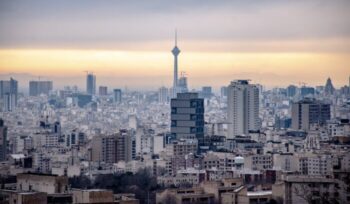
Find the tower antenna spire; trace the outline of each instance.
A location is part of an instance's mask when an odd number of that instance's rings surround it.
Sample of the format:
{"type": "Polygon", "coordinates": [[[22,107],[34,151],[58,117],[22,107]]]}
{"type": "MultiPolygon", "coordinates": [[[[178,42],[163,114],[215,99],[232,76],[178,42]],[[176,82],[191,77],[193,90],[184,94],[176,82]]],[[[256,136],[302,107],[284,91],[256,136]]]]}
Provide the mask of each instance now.
{"type": "Polygon", "coordinates": [[[178,55],[180,54],[180,50],[177,46],[177,29],[175,29],[175,47],[171,50],[173,51],[171,51],[174,56],[174,73],[173,90],[173,96],[176,97],[178,84],[178,55]]]}
{"type": "Polygon", "coordinates": [[[175,27],[175,46],[177,46],[177,29],[175,27]]]}

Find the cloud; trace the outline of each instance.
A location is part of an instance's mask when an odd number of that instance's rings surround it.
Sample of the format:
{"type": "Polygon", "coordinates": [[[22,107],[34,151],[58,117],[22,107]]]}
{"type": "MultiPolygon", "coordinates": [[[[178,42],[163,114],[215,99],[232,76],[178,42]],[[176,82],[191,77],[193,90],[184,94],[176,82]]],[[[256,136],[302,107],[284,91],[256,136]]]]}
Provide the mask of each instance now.
{"type": "Polygon", "coordinates": [[[350,39],[350,1],[330,1],[324,0],[312,1],[208,1],[81,1],[0,1],[0,48],[97,48],[110,48],[117,49],[128,44],[172,41],[174,28],[179,28],[179,36],[181,40],[191,42],[202,41],[213,43],[218,41],[234,42],[241,41],[246,42],[283,41],[293,41],[322,40],[342,38],[343,39],[350,39]]]}

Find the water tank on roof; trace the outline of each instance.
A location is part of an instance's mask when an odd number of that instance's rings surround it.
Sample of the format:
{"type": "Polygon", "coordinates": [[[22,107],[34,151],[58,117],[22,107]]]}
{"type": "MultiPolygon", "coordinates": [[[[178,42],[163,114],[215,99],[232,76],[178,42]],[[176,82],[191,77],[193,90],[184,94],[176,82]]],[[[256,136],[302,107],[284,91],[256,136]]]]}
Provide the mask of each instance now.
{"type": "Polygon", "coordinates": [[[240,156],[239,156],[235,157],[234,161],[235,159],[235,164],[244,164],[244,158],[240,156]]]}

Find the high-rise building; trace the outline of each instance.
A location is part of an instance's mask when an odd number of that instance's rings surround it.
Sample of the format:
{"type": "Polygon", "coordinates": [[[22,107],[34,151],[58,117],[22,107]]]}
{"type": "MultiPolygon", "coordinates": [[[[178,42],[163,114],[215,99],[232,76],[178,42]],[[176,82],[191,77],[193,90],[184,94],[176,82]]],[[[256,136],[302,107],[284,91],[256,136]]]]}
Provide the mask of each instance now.
{"type": "Polygon", "coordinates": [[[178,81],[178,91],[179,93],[183,93],[188,92],[187,77],[186,78],[184,71],[183,73],[182,71],[181,76],[178,81]]]}
{"type": "Polygon", "coordinates": [[[227,97],[228,88],[225,86],[224,86],[220,88],[220,97],[222,98],[227,97]]]}
{"type": "Polygon", "coordinates": [[[314,124],[319,125],[324,125],[328,119],[329,121],[330,119],[330,104],[322,103],[324,102],[313,99],[306,98],[296,103],[292,103],[292,128],[295,129],[308,130],[310,129],[310,125],[314,124]]]}
{"type": "Polygon", "coordinates": [[[108,136],[97,136],[93,137],[92,142],[92,161],[99,161],[109,163],[115,163],[116,160],[115,155],[116,148],[115,141],[115,135],[110,135],[108,136]]]}
{"type": "Polygon", "coordinates": [[[3,99],[5,104],[3,109],[6,111],[11,111],[17,106],[18,92],[18,82],[12,78],[11,77],[9,81],[1,80],[0,83],[0,99],[3,99]]]}
{"type": "Polygon", "coordinates": [[[315,94],[315,88],[311,87],[303,86],[300,88],[300,93],[302,97],[313,95],[315,94]]]}
{"type": "Polygon", "coordinates": [[[7,150],[7,128],[4,124],[3,118],[2,120],[0,117],[0,161],[2,161],[6,160],[7,150]]]}
{"type": "Polygon", "coordinates": [[[135,159],[136,155],[136,141],[134,136],[133,131],[130,131],[123,129],[116,135],[116,162],[120,161],[124,161],[127,162],[132,160],[135,159]]]}
{"type": "Polygon", "coordinates": [[[87,79],[86,83],[87,87],[86,89],[88,94],[93,95],[97,94],[96,93],[96,76],[92,74],[94,73],[88,73],[87,75],[87,79]]]}
{"type": "Polygon", "coordinates": [[[108,90],[107,86],[99,86],[99,95],[102,96],[106,96],[108,94],[108,90]]]}
{"type": "Polygon", "coordinates": [[[120,89],[115,89],[113,90],[114,96],[114,102],[118,104],[120,104],[122,101],[122,90],[120,89]]]}
{"type": "Polygon", "coordinates": [[[174,71],[173,88],[173,97],[176,97],[176,95],[178,92],[178,55],[180,54],[180,50],[177,46],[177,33],[175,30],[175,46],[172,50],[172,54],[174,55],[174,71]]]}
{"type": "Polygon", "coordinates": [[[238,135],[242,135],[247,134],[251,131],[256,131],[260,129],[259,110],[259,90],[257,86],[252,84],[249,84],[248,80],[238,80],[232,81],[228,88],[228,103],[227,107],[228,117],[228,138],[233,138],[238,135]]]}
{"type": "Polygon", "coordinates": [[[287,88],[287,96],[290,97],[294,97],[297,93],[297,87],[293,85],[289,85],[287,88]]]}
{"type": "Polygon", "coordinates": [[[168,103],[169,92],[168,88],[164,87],[160,87],[162,88],[159,88],[158,95],[158,102],[161,103],[168,103]]]}
{"type": "Polygon", "coordinates": [[[189,93],[178,93],[176,98],[171,99],[171,134],[177,139],[185,138],[192,139],[198,139],[200,143],[204,137],[204,100],[198,97],[198,93],[193,93],[187,92],[189,93]]]}
{"type": "Polygon", "coordinates": [[[212,87],[208,86],[204,86],[203,88],[202,86],[201,96],[205,98],[210,98],[212,95],[212,87]]]}
{"type": "Polygon", "coordinates": [[[334,93],[335,89],[330,78],[328,78],[325,86],[325,94],[330,95],[332,95],[334,93]]]}
{"type": "Polygon", "coordinates": [[[53,86],[53,82],[51,81],[30,81],[29,84],[29,95],[32,96],[37,96],[41,94],[45,94],[48,95],[51,90],[52,92],[53,86]]]}
{"type": "Polygon", "coordinates": [[[131,131],[124,130],[120,130],[120,132],[116,134],[105,136],[107,135],[101,136],[97,136],[93,137],[92,141],[92,145],[91,160],[94,161],[99,161],[109,163],[115,163],[121,161],[126,161],[124,162],[130,161],[135,158],[136,154],[136,145],[134,136],[131,131]]]}
{"type": "Polygon", "coordinates": [[[6,112],[9,111],[13,111],[15,109],[16,105],[16,95],[12,93],[6,93],[3,97],[3,106],[2,110],[6,112]]]}
{"type": "Polygon", "coordinates": [[[4,94],[8,93],[15,94],[17,95],[18,93],[18,82],[12,78],[11,77],[9,81],[3,80],[0,81],[0,98],[2,98],[4,94]]]}

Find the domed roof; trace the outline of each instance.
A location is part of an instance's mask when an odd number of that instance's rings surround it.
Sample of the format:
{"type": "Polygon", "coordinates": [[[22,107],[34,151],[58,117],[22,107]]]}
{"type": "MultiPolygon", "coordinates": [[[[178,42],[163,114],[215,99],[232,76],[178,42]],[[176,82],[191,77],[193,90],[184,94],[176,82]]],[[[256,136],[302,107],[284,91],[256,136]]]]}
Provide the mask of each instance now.
{"type": "Polygon", "coordinates": [[[243,164],[244,162],[244,158],[240,156],[238,156],[234,158],[236,164],[243,164]]]}

